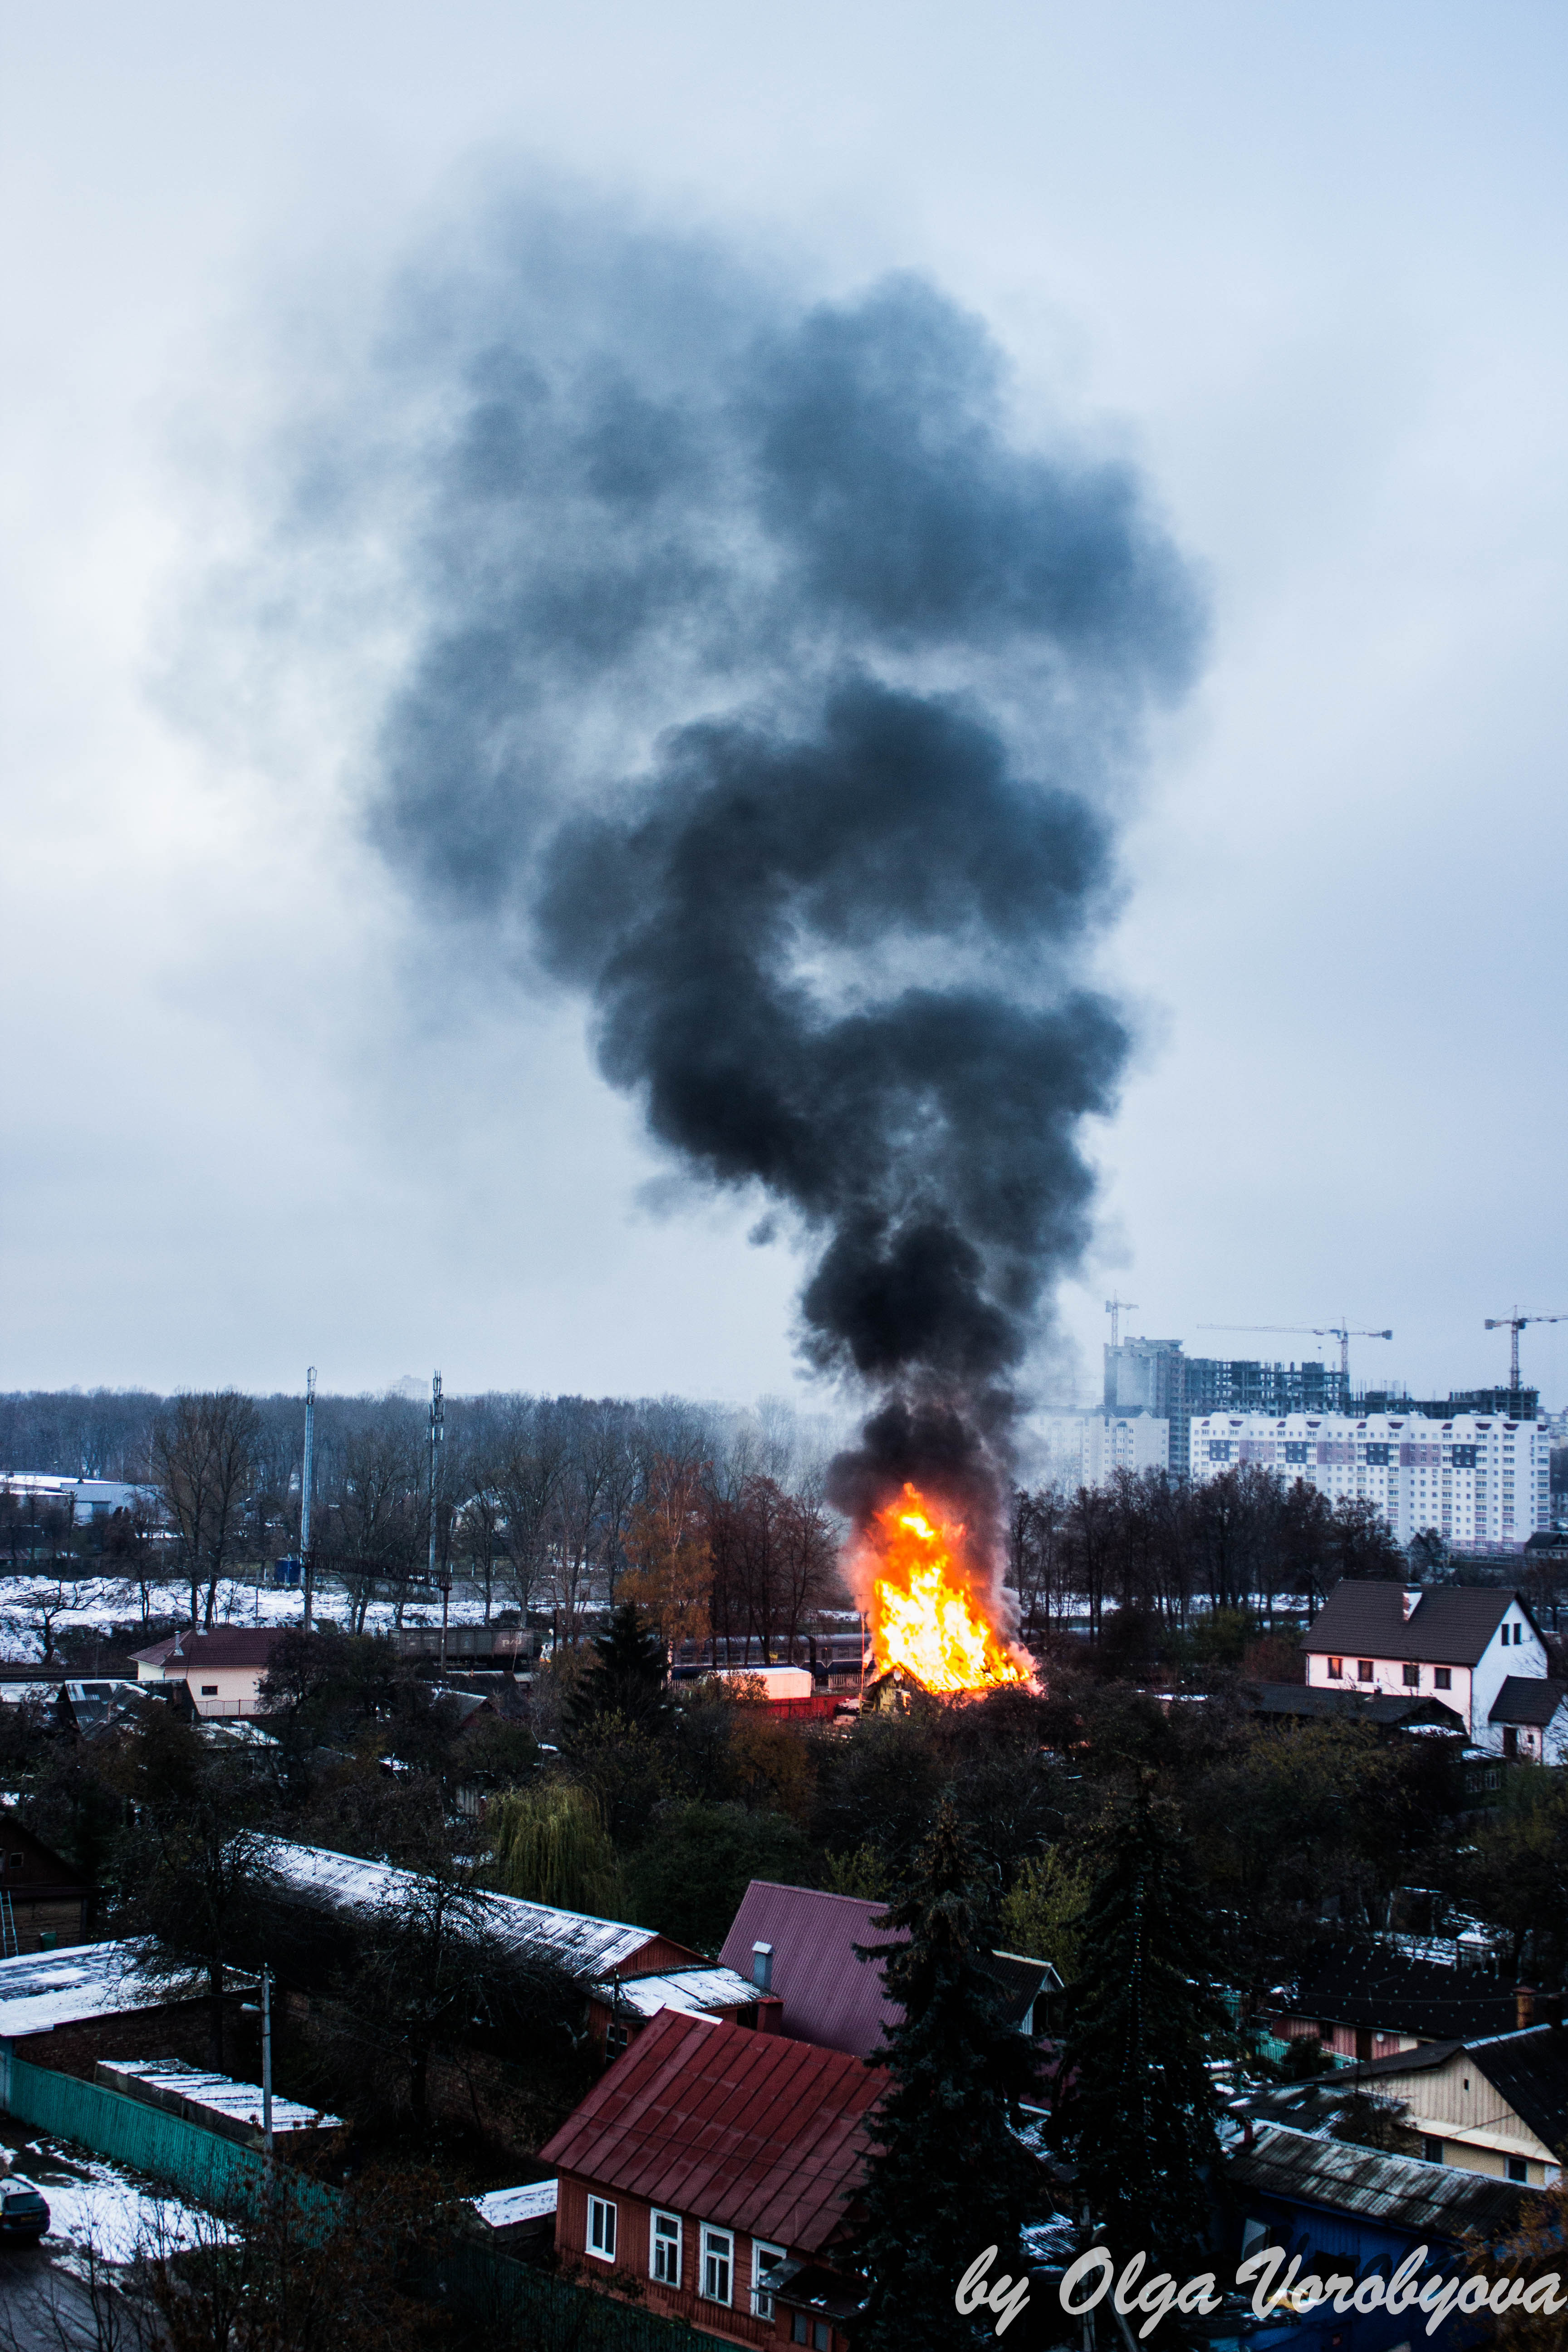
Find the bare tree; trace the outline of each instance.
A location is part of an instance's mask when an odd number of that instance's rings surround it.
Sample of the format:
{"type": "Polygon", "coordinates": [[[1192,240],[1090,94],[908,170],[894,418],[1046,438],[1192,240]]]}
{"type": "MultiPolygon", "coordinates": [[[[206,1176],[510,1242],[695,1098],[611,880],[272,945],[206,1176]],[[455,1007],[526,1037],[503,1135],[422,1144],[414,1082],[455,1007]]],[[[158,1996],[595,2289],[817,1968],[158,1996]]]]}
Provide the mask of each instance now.
{"type": "Polygon", "coordinates": [[[252,1401],[233,1389],[216,1392],[181,1392],[153,1427],[152,1448],[154,1470],[167,1510],[176,1530],[184,1570],[190,1586],[190,1622],[196,1624],[205,1583],[205,1625],[210,1629],[216,1612],[217,1588],[242,1528],[245,1510],[256,1473],[260,1421],[252,1401]]]}
{"type": "Polygon", "coordinates": [[[349,1433],[338,1451],[323,1513],[322,1554],[342,1583],[349,1604],[351,1633],[363,1633],[368,1608],[381,1584],[388,1586],[401,1610],[422,1534],[420,1460],[410,1429],[401,1419],[383,1414],[349,1433]]]}
{"type": "Polygon", "coordinates": [[[567,1453],[566,1435],[558,1411],[545,1401],[519,1399],[509,1419],[496,1485],[504,1515],[508,1559],[507,1588],[524,1618],[533,1604],[546,1569],[555,1506],[567,1453]]]}

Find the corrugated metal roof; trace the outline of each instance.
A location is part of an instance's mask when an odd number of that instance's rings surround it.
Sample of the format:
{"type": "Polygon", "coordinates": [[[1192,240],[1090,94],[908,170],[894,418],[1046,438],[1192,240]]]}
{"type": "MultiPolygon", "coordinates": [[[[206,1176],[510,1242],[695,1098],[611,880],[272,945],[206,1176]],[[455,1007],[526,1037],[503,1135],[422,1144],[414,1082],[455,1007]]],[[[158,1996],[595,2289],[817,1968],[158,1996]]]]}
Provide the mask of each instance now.
{"type": "Polygon", "coordinates": [[[1436,2042],[1358,2065],[1357,2079],[1381,2079],[1441,2067],[1461,2052],[1543,2144],[1554,2151],[1568,2141],[1568,2029],[1546,2024],[1512,2032],[1436,2042]]]}
{"type": "Polygon", "coordinates": [[[1310,1652],[1473,1666],[1482,1656],[1510,1607],[1520,1600],[1515,1591],[1482,1587],[1436,1587],[1424,1590],[1407,1620],[1404,1612],[1404,1585],[1394,1582],[1346,1579],[1335,1586],[1302,1643],[1310,1652]]]}
{"type": "Polygon", "coordinates": [[[731,1969],[720,1965],[619,1978],[601,1988],[607,1995],[613,1989],[617,1999],[647,2017],[667,2007],[693,2015],[752,2005],[759,1998],[756,1986],[731,1969]]]}
{"type": "Polygon", "coordinates": [[[1339,1689],[1301,1684],[1255,1684],[1255,1708],[1261,1714],[1296,1717],[1358,1720],[1386,1727],[1413,1723],[1435,1726],[1463,1738],[1467,1730],[1463,1716],[1436,1698],[1415,1693],[1363,1693],[1352,1688],[1339,1689]]]}
{"type": "Polygon", "coordinates": [[[1568,1684],[1548,1678],[1510,1675],[1506,1679],[1489,1713],[1491,1722],[1517,1726],[1547,1726],[1568,1694],[1568,1684]]]}
{"type": "Polygon", "coordinates": [[[114,1940],[0,1959],[0,2038],[12,2039],[104,2015],[161,2006],[183,1997],[178,1990],[140,1973],[140,1951],[132,1940],[114,1940]]]}
{"type": "Polygon", "coordinates": [[[1521,2189],[1492,2176],[1380,2153],[1355,2145],[1318,2137],[1277,2124],[1259,2126],[1252,2148],[1236,2151],[1226,2162],[1230,2185],[1379,2221],[1420,2237],[1458,2240],[1468,2230],[1510,2230],[1518,2224],[1521,2189]]]}
{"type": "MultiPolygon", "coordinates": [[[[552,1950],[576,1975],[594,1978],[614,1974],[655,1941],[669,1942],[647,1928],[602,1919],[495,1893],[483,1895],[485,1922],[493,1933],[521,1946],[552,1950]]],[[[259,1843],[257,1861],[289,1886],[354,1909],[376,1909],[417,1881],[417,1873],[286,1840],[275,1839],[259,1843]]]]}
{"type": "Polygon", "coordinates": [[[667,2010],[638,2037],[541,2152],[543,2160],[595,2184],[809,2253],[830,2242],[858,2184],[868,2148],[867,2118],[889,2082],[886,2073],[839,2053],[728,2024],[705,2022],[667,2010]]]}
{"type": "Polygon", "coordinates": [[[882,2050],[884,2026],[890,2028],[902,2015],[901,2006],[886,1996],[880,1965],[856,1958],[856,1946],[892,1949],[907,1939],[902,1931],[878,1931],[870,1923],[886,1913],[883,1903],[767,1882],[751,1882],[721,1953],[721,1962],[750,1978],[754,1942],[773,1946],[771,1990],[784,2001],[783,2028],[784,2035],[868,2059],[882,2050]]]}

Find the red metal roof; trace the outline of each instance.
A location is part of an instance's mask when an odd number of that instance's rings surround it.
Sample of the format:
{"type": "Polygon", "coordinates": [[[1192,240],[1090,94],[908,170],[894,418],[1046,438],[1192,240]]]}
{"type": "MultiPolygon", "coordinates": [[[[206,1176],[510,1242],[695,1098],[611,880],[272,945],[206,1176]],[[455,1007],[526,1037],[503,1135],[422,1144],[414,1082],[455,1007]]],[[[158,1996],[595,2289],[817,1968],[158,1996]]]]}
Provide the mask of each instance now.
{"type": "Polygon", "coordinates": [[[748,1887],[721,1954],[721,1962],[750,1979],[752,1974],[752,1945],[759,1940],[773,1946],[771,1990],[782,1998],[784,2035],[867,2058],[881,2053],[883,2026],[892,2027],[902,2016],[902,2006],[886,1997],[879,1963],[857,1958],[855,1946],[890,1948],[907,1940],[902,1931],[878,1931],[870,1923],[886,1913],[885,1903],[754,1880],[748,1887]]]}
{"type": "Polygon", "coordinates": [[[888,2084],[887,2074],[838,2053],[728,2024],[709,2022],[662,2011],[540,2153],[544,2161],[595,2184],[805,2252],[818,2251],[830,2241],[858,2183],[868,2149],[866,2117],[888,2084]]]}
{"type": "Polygon", "coordinates": [[[267,1665],[286,1628],[253,1628],[219,1624],[207,1633],[187,1627],[149,1648],[131,1654],[137,1662],[163,1665],[166,1672],[182,1664],[246,1667],[267,1665]]]}

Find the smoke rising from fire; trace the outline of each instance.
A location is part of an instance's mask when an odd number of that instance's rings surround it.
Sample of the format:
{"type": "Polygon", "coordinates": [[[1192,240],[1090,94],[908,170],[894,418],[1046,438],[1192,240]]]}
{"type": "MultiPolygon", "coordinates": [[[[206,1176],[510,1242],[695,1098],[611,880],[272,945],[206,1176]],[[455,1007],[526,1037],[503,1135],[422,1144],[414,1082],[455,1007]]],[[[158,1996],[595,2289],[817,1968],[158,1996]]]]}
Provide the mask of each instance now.
{"type": "Polygon", "coordinates": [[[912,1476],[989,1525],[1021,1367],[1057,1278],[1085,1245],[1092,1190],[1080,1122],[1110,1108],[1129,1039],[1117,1005],[1085,982],[1089,944],[1113,893],[1110,807],[1138,751],[1142,714],[1189,678],[1200,633],[1193,587],[1127,466],[1024,445],[1010,430],[1005,368],[984,327],[923,278],[898,276],[848,299],[821,301],[713,247],[527,205],[500,221],[479,264],[411,277],[383,348],[373,412],[378,467],[355,494],[399,542],[414,641],[382,733],[373,819],[383,850],[447,910],[495,926],[497,961],[523,955],[590,1002],[603,1074],[642,1105],[650,1132],[700,1182],[751,1192],[812,1255],[799,1305],[804,1353],[880,1400],[835,1490],[858,1520],[912,1476]]]}

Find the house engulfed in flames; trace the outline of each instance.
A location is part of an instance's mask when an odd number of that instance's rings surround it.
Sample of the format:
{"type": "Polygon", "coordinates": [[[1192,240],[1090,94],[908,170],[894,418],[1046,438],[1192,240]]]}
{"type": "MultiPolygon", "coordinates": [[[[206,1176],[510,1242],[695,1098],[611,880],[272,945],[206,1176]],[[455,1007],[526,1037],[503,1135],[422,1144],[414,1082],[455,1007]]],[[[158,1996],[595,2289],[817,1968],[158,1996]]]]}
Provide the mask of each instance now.
{"type": "Polygon", "coordinates": [[[945,1521],[914,1486],[907,1483],[899,1496],[875,1515],[857,1551],[856,1567],[871,1591],[871,1636],[878,1674],[867,1691],[867,1705],[876,1709],[905,1704],[914,1686],[937,1695],[954,1695],[1031,1682],[1029,1666],[995,1630],[986,1612],[984,1577],[970,1568],[963,1525],[945,1521]]]}

